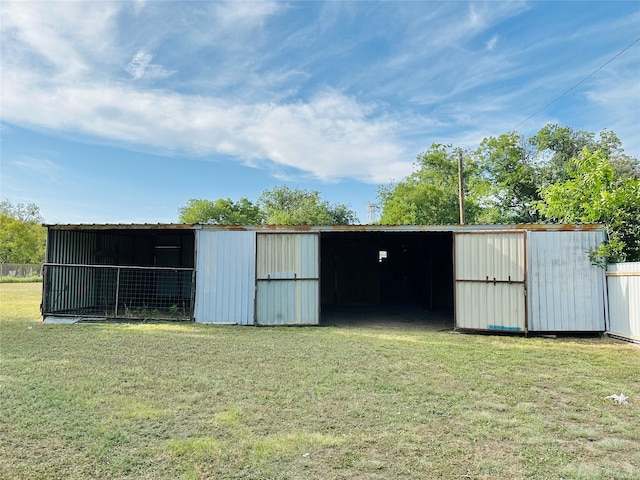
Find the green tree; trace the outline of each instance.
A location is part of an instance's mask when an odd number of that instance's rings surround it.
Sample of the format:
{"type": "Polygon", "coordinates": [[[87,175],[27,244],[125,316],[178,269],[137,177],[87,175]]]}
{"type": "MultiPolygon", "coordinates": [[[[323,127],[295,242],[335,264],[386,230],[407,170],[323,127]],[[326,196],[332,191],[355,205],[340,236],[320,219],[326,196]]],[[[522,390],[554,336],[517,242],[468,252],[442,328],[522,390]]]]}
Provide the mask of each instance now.
{"type": "Polygon", "coordinates": [[[600,223],[605,226],[609,240],[597,250],[594,254],[609,261],[640,261],[640,180],[633,178],[620,178],[606,154],[600,151],[591,152],[585,148],[578,157],[570,160],[571,166],[567,180],[552,184],[541,190],[541,200],[537,205],[541,213],[545,218],[553,221],[570,223],[581,222],[600,223]]]}
{"type": "Polygon", "coordinates": [[[297,188],[291,188],[283,185],[263,192],[258,200],[258,204],[266,214],[268,224],[277,225],[344,225],[357,223],[358,219],[354,211],[343,204],[332,204],[322,199],[319,192],[315,190],[310,191],[297,188]]]}
{"type": "Polygon", "coordinates": [[[539,163],[542,187],[568,179],[572,169],[576,167],[572,160],[580,156],[585,148],[592,152],[600,151],[602,155],[609,159],[617,176],[624,178],[640,178],[640,165],[638,160],[624,154],[621,142],[615,133],[606,129],[600,132],[597,138],[594,133],[580,130],[576,131],[567,126],[560,126],[556,124],[547,124],[534,136],[529,139],[529,143],[535,148],[539,163]]]}
{"type": "Polygon", "coordinates": [[[534,161],[534,153],[530,145],[522,135],[513,132],[496,137],[485,138],[476,152],[482,170],[482,174],[489,184],[488,193],[483,203],[483,214],[490,223],[511,223],[536,222],[539,218],[535,203],[540,199],[538,191],[540,183],[540,172],[534,161]]]}
{"type": "Polygon", "coordinates": [[[190,199],[186,205],[178,209],[180,223],[195,223],[210,224],[233,225],[245,225],[262,224],[265,219],[265,215],[261,209],[249,200],[243,197],[239,201],[235,202],[228,198],[214,201],[202,199],[190,199]]]}
{"type": "Polygon", "coordinates": [[[42,224],[43,220],[38,206],[34,204],[12,204],[9,200],[0,201],[0,263],[36,264],[44,262],[46,239],[46,229],[42,224]]]}
{"type": "Polygon", "coordinates": [[[470,154],[454,148],[450,145],[433,144],[428,150],[418,155],[415,164],[415,171],[398,183],[380,187],[378,192],[379,202],[382,210],[380,224],[455,224],[459,222],[458,177],[458,156],[463,154],[465,205],[465,215],[467,224],[478,220],[480,212],[479,200],[482,192],[486,191],[487,185],[479,176],[478,164],[470,154]]]}

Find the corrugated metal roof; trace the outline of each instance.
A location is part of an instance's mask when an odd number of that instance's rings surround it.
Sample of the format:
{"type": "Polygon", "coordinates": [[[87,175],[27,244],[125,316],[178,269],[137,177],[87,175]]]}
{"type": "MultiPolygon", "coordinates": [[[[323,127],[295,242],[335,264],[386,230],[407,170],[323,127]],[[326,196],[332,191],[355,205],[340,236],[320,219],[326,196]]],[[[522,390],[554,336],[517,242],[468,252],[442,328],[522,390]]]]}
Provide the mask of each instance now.
{"type": "Polygon", "coordinates": [[[284,225],[229,225],[207,224],[186,224],[168,223],[146,224],[45,224],[44,226],[52,230],[177,230],[202,229],[237,231],[275,232],[279,233],[300,232],[447,232],[520,230],[539,231],[592,231],[603,230],[603,226],[596,224],[554,224],[546,223],[524,224],[493,224],[471,225],[311,225],[292,226],[284,225]]]}
{"type": "Polygon", "coordinates": [[[195,228],[193,224],[163,224],[160,223],[156,224],[44,224],[45,227],[52,230],[187,230],[195,228]]]}

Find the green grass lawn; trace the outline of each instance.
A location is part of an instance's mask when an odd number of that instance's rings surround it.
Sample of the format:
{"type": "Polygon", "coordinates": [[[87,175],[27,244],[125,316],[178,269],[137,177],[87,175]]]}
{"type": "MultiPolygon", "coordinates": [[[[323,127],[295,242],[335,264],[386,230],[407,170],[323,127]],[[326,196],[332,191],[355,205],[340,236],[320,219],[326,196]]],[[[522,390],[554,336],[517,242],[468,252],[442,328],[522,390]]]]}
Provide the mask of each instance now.
{"type": "Polygon", "coordinates": [[[558,479],[640,479],[640,348],[606,339],[548,339],[470,335],[412,329],[351,327],[281,328],[219,327],[185,324],[42,325],[39,315],[41,284],[0,284],[0,478],[51,479],[123,478],[352,479],[558,479]],[[630,396],[629,405],[618,405],[604,397],[621,391],[630,396]]]}

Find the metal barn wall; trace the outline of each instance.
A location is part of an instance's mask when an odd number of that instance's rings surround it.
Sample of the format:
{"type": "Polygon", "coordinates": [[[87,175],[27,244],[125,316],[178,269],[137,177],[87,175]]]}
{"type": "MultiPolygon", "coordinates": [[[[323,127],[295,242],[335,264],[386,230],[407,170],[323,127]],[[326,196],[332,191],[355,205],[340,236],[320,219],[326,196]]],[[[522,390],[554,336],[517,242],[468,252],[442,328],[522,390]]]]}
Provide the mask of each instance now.
{"type": "Polygon", "coordinates": [[[233,323],[251,326],[254,322],[256,233],[252,231],[232,231],[198,230],[196,237],[197,247],[195,309],[194,317],[196,322],[205,323],[233,323]]]}
{"type": "Polygon", "coordinates": [[[528,281],[529,303],[529,330],[542,332],[597,331],[605,331],[605,278],[603,269],[591,264],[587,251],[598,247],[604,240],[604,231],[534,232],[528,234],[529,277],[528,281]]]}
{"type": "Polygon", "coordinates": [[[306,325],[319,323],[319,237],[317,233],[307,234],[290,233],[286,234],[257,234],[256,275],[256,322],[261,325],[306,325]]]}
{"type": "MultiPolygon", "coordinates": [[[[43,311],[48,312],[58,312],[71,311],[91,307],[101,300],[96,298],[95,287],[95,272],[83,268],[66,269],[54,268],[44,265],[44,278],[43,311]]],[[[96,240],[96,236],[91,232],[56,230],[48,229],[47,242],[46,262],[62,264],[88,264],[93,262],[96,240]]]]}
{"type": "Polygon", "coordinates": [[[640,262],[631,262],[608,265],[606,276],[608,291],[609,323],[609,333],[640,342],[640,262]]]}
{"type": "Polygon", "coordinates": [[[491,233],[456,233],[454,237],[455,273],[455,328],[467,329],[509,331],[526,331],[525,297],[524,286],[526,275],[525,232],[499,232],[491,233]]]}
{"type": "Polygon", "coordinates": [[[49,229],[47,239],[46,263],[75,264],[89,264],[93,263],[96,240],[95,232],[58,230],[53,230],[49,229]]]}

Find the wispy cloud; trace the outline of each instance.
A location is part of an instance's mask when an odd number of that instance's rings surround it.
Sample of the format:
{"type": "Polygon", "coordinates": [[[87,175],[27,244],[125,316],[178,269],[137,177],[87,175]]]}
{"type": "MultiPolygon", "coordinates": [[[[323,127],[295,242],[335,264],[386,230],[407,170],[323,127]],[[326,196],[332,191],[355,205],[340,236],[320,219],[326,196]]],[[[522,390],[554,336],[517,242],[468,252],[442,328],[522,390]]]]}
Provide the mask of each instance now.
{"type": "Polygon", "coordinates": [[[20,157],[5,159],[5,160],[10,166],[33,174],[42,179],[47,179],[48,181],[57,185],[62,185],[62,180],[61,175],[62,169],[56,163],[49,159],[44,157],[26,156],[18,156],[20,157]]]}
{"type": "MultiPolygon", "coordinates": [[[[524,2],[443,2],[363,3],[265,2],[112,2],[2,3],[2,120],[21,126],[165,152],[180,152],[199,157],[228,158],[290,176],[293,171],[322,181],[348,178],[377,183],[408,174],[414,155],[434,141],[467,145],[486,136],[504,133],[577,80],[588,66],[562,63],[576,60],[575,49],[597,47],[573,27],[554,32],[530,26],[526,42],[512,32],[497,33],[501,24],[538,7],[524,2]],[[563,45],[553,64],[546,65],[549,49],[563,45]]],[[[624,95],[633,85],[637,59],[627,74],[617,66],[608,75],[620,75],[619,88],[612,89],[610,76],[584,86],[583,97],[595,111],[607,110],[612,126],[629,133],[636,117],[624,95]]]]}
{"type": "Polygon", "coordinates": [[[134,56],[127,66],[126,71],[136,80],[144,78],[151,79],[158,79],[165,78],[176,72],[164,68],[160,65],[152,64],[153,55],[143,50],[139,50],[134,56]]]}
{"type": "Polygon", "coordinates": [[[493,51],[498,41],[498,35],[493,35],[486,43],[486,49],[490,51],[493,51]]]}
{"type": "Polygon", "coordinates": [[[236,156],[241,162],[252,163],[271,162],[298,169],[320,179],[347,177],[374,182],[380,181],[381,172],[388,176],[389,165],[395,165],[395,174],[408,173],[411,164],[402,162],[403,149],[394,139],[395,124],[380,117],[373,117],[374,111],[337,91],[327,91],[317,95],[308,102],[296,102],[278,105],[269,103],[233,104],[226,100],[158,91],[140,91],[131,86],[100,84],[65,86],[44,84],[29,75],[16,75],[15,71],[4,83],[4,115],[7,121],[57,131],[69,131],[158,149],[165,152],[178,151],[200,156],[219,154],[236,156]],[[36,118],[32,114],[35,108],[40,113],[36,118]]]}

